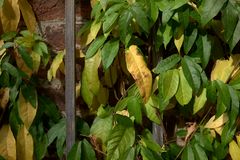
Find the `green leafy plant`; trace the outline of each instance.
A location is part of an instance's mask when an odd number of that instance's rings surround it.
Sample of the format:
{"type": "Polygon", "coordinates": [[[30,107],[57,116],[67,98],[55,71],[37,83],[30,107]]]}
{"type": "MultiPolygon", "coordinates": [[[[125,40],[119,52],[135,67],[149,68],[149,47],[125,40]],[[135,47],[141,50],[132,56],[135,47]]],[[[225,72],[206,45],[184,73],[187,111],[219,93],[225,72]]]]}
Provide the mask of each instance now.
{"type": "MultiPolygon", "coordinates": [[[[225,159],[229,154],[234,160],[234,155],[239,154],[236,142],[232,141],[239,130],[238,118],[239,114],[239,53],[239,21],[240,6],[239,2],[234,0],[209,1],[205,0],[194,1],[182,0],[149,0],[101,0],[99,1],[91,1],[92,6],[91,19],[79,32],[81,43],[85,49],[81,52],[85,54],[83,71],[81,77],[81,96],[88,107],[90,115],[96,115],[90,129],[90,138],[99,140],[92,142],[92,146],[98,146],[96,153],[105,159],[219,159],[225,159]],[[152,128],[152,122],[157,127],[157,131],[152,128]]],[[[71,153],[76,152],[81,153],[81,141],[71,153]]]]}

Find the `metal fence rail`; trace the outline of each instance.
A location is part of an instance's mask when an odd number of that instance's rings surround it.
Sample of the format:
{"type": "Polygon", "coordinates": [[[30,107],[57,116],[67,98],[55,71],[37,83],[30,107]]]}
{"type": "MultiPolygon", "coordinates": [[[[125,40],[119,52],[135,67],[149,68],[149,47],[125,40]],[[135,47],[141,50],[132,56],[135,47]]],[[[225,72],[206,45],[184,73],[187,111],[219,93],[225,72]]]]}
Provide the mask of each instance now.
{"type": "Polygon", "coordinates": [[[68,153],[75,142],[75,93],[75,43],[75,0],[65,0],[65,46],[66,50],[65,63],[65,71],[66,69],[65,78],[65,105],[67,125],[67,136],[66,141],[67,153],[68,153]]]}

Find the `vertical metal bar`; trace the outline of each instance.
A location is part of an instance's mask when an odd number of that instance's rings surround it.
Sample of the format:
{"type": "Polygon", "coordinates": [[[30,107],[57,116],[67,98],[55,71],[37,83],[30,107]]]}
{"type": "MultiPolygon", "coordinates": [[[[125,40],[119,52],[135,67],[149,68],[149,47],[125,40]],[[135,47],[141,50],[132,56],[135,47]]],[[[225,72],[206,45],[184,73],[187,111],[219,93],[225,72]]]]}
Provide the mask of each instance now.
{"type": "Polygon", "coordinates": [[[75,142],[75,90],[75,0],[65,0],[65,48],[66,48],[65,65],[65,105],[67,124],[67,135],[66,142],[67,152],[68,154],[70,150],[75,142]]]}

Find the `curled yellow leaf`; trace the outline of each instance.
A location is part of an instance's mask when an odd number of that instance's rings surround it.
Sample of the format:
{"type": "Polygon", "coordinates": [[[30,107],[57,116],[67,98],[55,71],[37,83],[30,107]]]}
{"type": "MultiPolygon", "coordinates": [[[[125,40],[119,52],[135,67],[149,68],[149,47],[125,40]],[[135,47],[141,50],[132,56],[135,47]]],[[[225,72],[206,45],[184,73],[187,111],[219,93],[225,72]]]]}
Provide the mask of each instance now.
{"type": "Polygon", "coordinates": [[[227,114],[225,113],[223,114],[219,117],[220,118],[215,119],[215,115],[211,117],[209,121],[206,123],[204,127],[206,128],[213,129],[218,128],[224,125],[228,120],[229,119],[227,114]]]}
{"type": "Polygon", "coordinates": [[[3,125],[1,129],[0,130],[0,155],[6,159],[9,160],[16,160],[16,144],[15,139],[13,135],[13,134],[9,125],[3,125]]]}
{"type": "Polygon", "coordinates": [[[142,55],[139,49],[136,45],[132,45],[126,52],[125,56],[127,68],[130,73],[134,79],[135,80],[140,92],[141,96],[142,96],[145,103],[147,102],[151,94],[152,86],[152,76],[151,72],[148,68],[143,56],[142,55]]]}
{"type": "Polygon", "coordinates": [[[240,147],[234,140],[230,142],[229,145],[229,153],[232,159],[233,160],[239,160],[240,158],[239,159],[240,153],[240,147]]]}

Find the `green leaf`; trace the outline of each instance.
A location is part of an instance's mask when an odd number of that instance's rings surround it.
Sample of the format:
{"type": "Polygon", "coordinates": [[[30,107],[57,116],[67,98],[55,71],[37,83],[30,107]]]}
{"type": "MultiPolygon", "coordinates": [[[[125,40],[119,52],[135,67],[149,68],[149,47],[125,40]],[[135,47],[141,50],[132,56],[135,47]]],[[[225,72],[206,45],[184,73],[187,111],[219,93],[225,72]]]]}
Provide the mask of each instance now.
{"type": "Polygon", "coordinates": [[[196,63],[192,60],[193,59],[187,56],[183,56],[185,57],[182,60],[182,66],[184,75],[194,92],[197,93],[200,87],[201,83],[201,75],[199,71],[196,67],[196,63]]]}
{"type": "Polygon", "coordinates": [[[147,18],[147,14],[148,13],[144,12],[144,10],[143,6],[140,5],[140,3],[136,2],[132,5],[131,10],[132,14],[135,19],[136,19],[136,23],[146,32],[148,33],[149,31],[149,22],[147,18]]]}
{"type": "Polygon", "coordinates": [[[76,143],[75,143],[69,152],[67,156],[67,159],[70,160],[80,160],[81,158],[81,146],[82,142],[81,141],[76,143]]]}
{"type": "Polygon", "coordinates": [[[124,154],[120,156],[119,160],[135,160],[135,153],[136,149],[133,147],[132,147],[128,149],[124,154]]]}
{"type": "Polygon", "coordinates": [[[222,10],[222,22],[224,29],[224,37],[227,43],[230,40],[233,34],[239,18],[238,17],[239,14],[236,8],[231,2],[232,1],[228,1],[227,7],[222,10]]]}
{"type": "Polygon", "coordinates": [[[18,49],[18,51],[21,56],[23,60],[27,66],[28,67],[31,69],[33,69],[33,62],[32,58],[28,52],[27,51],[25,47],[21,46],[19,46],[18,49]]]}
{"type": "Polygon", "coordinates": [[[38,97],[37,99],[37,94],[36,90],[33,86],[27,85],[29,86],[25,85],[22,85],[21,88],[22,93],[25,99],[29,102],[30,102],[33,107],[36,108],[38,103],[37,101],[38,97]]]}
{"type": "Polygon", "coordinates": [[[132,33],[132,30],[130,25],[132,20],[133,16],[130,10],[124,10],[120,16],[118,24],[119,24],[119,28],[120,36],[121,41],[125,44],[125,46],[127,45],[126,38],[127,40],[127,35],[132,33]]]}
{"type": "Polygon", "coordinates": [[[160,61],[157,65],[153,70],[153,71],[155,74],[159,74],[165,72],[170,69],[171,69],[176,66],[177,63],[181,60],[179,54],[174,54],[164,59],[160,60],[160,61]]]}
{"type": "Polygon", "coordinates": [[[230,123],[229,123],[225,124],[225,125],[222,132],[221,139],[222,145],[225,146],[230,142],[231,142],[234,136],[236,131],[236,127],[235,125],[231,126],[230,127],[230,123]]]}
{"type": "Polygon", "coordinates": [[[198,96],[195,97],[195,99],[193,109],[193,114],[195,114],[204,107],[205,104],[207,100],[206,92],[206,88],[205,87],[202,91],[202,93],[198,96]]]}
{"type": "Polygon", "coordinates": [[[119,41],[117,40],[111,40],[107,42],[102,49],[101,54],[102,61],[103,67],[106,71],[112,63],[113,63],[114,59],[117,55],[119,50],[119,41]]]}
{"type": "Polygon", "coordinates": [[[84,58],[88,59],[92,57],[96,54],[99,49],[100,48],[102,47],[107,38],[107,36],[106,38],[103,34],[102,36],[96,38],[91,44],[88,49],[86,53],[86,57],[84,58]]]}
{"type": "Polygon", "coordinates": [[[120,155],[124,154],[134,143],[135,141],[135,131],[133,127],[126,126],[124,125],[119,124],[114,127],[109,136],[107,146],[107,160],[118,159],[119,159],[120,155]]]}
{"type": "Polygon", "coordinates": [[[154,0],[150,0],[150,7],[151,5],[150,10],[151,10],[150,14],[153,21],[154,22],[156,22],[157,19],[159,14],[159,11],[155,1],[154,0]]]}
{"type": "Polygon", "coordinates": [[[187,54],[188,54],[192,47],[197,37],[198,31],[196,28],[195,29],[194,28],[190,34],[185,34],[184,37],[185,35],[184,42],[184,53],[187,54]]]}
{"type": "Polygon", "coordinates": [[[200,133],[198,133],[194,135],[194,137],[199,144],[202,148],[207,150],[209,151],[213,151],[212,141],[211,140],[212,138],[210,134],[207,134],[203,132],[203,133],[198,134],[200,133]]]}
{"type": "Polygon", "coordinates": [[[109,117],[102,118],[96,117],[93,123],[93,124],[90,129],[90,134],[95,136],[101,140],[103,144],[105,144],[107,139],[109,136],[109,134],[112,128],[112,116],[107,116],[109,117]]]}
{"type": "Polygon", "coordinates": [[[165,24],[167,25],[163,28],[162,32],[163,36],[163,42],[165,49],[172,38],[173,35],[172,28],[169,24],[165,24]]]}
{"type": "Polygon", "coordinates": [[[229,44],[231,51],[233,50],[236,45],[239,41],[240,39],[240,35],[239,37],[240,33],[240,19],[239,19],[235,29],[232,37],[229,42],[229,44]]]}
{"type": "Polygon", "coordinates": [[[121,11],[121,10],[124,5],[124,3],[117,3],[113,5],[106,10],[105,15],[106,16],[108,16],[114,13],[114,12],[118,12],[121,11]]]}
{"type": "Polygon", "coordinates": [[[158,98],[159,97],[155,96],[152,95],[149,99],[147,103],[145,105],[144,110],[145,108],[145,113],[146,115],[149,119],[157,124],[160,124],[161,120],[160,122],[160,118],[157,112],[157,109],[155,108],[159,108],[158,103],[158,98]]]}
{"type": "Polygon", "coordinates": [[[110,31],[111,31],[111,30],[113,27],[115,22],[116,22],[119,15],[119,13],[112,13],[111,15],[107,16],[104,17],[106,18],[105,21],[103,23],[103,32],[106,33],[110,31]]]}
{"type": "Polygon", "coordinates": [[[127,106],[129,114],[135,118],[135,120],[138,124],[142,124],[142,110],[141,112],[142,105],[141,101],[137,98],[136,97],[132,97],[128,102],[127,106]]]}
{"type": "MultiPolygon", "coordinates": [[[[16,37],[17,33],[18,32],[12,31],[11,32],[7,32],[2,34],[1,37],[1,39],[5,41],[9,41],[16,37]]],[[[1,1],[5,1],[3,0],[1,0],[0,3],[0,8],[1,6],[1,1]]]]}
{"type": "Polygon", "coordinates": [[[114,108],[115,113],[117,111],[119,111],[124,110],[127,106],[128,102],[132,97],[126,97],[118,101],[115,107],[114,108]]]}
{"type": "Polygon", "coordinates": [[[11,64],[7,62],[6,62],[2,64],[2,70],[5,70],[6,71],[11,75],[15,77],[20,78],[20,75],[17,69],[11,64]]]}
{"type": "Polygon", "coordinates": [[[163,151],[163,150],[159,144],[153,139],[153,137],[152,133],[148,130],[147,129],[145,130],[144,131],[142,135],[140,143],[142,143],[142,145],[148,148],[157,153],[159,153],[163,151]]]}
{"type": "Polygon", "coordinates": [[[210,58],[211,52],[211,42],[208,38],[206,34],[205,36],[201,36],[202,53],[202,57],[201,57],[202,59],[202,63],[203,69],[206,68],[206,67],[208,64],[210,58]]]}
{"type": "Polygon", "coordinates": [[[85,139],[82,141],[82,147],[81,156],[81,160],[96,160],[96,156],[94,151],[90,143],[85,139]]]}
{"type": "Polygon", "coordinates": [[[176,96],[177,101],[183,106],[189,103],[192,98],[192,89],[185,77],[182,69],[181,68],[177,71],[179,71],[179,79],[180,77],[179,81],[180,80],[178,89],[175,96],[176,96]]]}
{"type": "Polygon", "coordinates": [[[231,99],[231,104],[229,116],[230,120],[230,126],[233,126],[235,123],[237,116],[238,118],[239,110],[239,98],[235,89],[234,89],[230,86],[228,86],[229,91],[231,99]]]}
{"type": "Polygon", "coordinates": [[[198,143],[194,144],[193,148],[195,157],[195,160],[208,160],[208,158],[205,152],[202,147],[198,144],[196,144],[198,143]]]}
{"type": "Polygon", "coordinates": [[[195,160],[194,157],[193,149],[192,149],[191,145],[187,145],[185,149],[183,151],[182,155],[181,160],[195,160]]]}
{"type": "Polygon", "coordinates": [[[140,148],[140,153],[143,159],[144,160],[162,160],[162,157],[158,154],[147,148],[141,145],[140,148]]]}
{"type": "Polygon", "coordinates": [[[165,73],[162,75],[163,81],[162,91],[164,100],[168,100],[172,98],[176,93],[179,85],[179,77],[178,70],[174,69],[175,70],[169,70],[165,73]]]}
{"type": "Polygon", "coordinates": [[[227,0],[203,0],[200,7],[199,7],[201,18],[201,22],[203,26],[205,25],[218,14],[221,9],[227,0]]]}
{"type": "Polygon", "coordinates": [[[216,103],[217,95],[216,81],[210,81],[207,86],[206,88],[207,90],[207,99],[213,103],[216,103]]]}
{"type": "Polygon", "coordinates": [[[217,83],[218,97],[217,102],[217,106],[216,111],[217,109],[216,116],[217,117],[218,117],[224,113],[227,109],[228,108],[230,108],[231,99],[230,94],[228,88],[228,86],[221,81],[218,80],[216,81],[217,83]]]}
{"type": "Polygon", "coordinates": [[[178,9],[179,8],[188,2],[188,0],[175,0],[174,3],[173,8],[172,6],[172,10],[178,9]]]}

